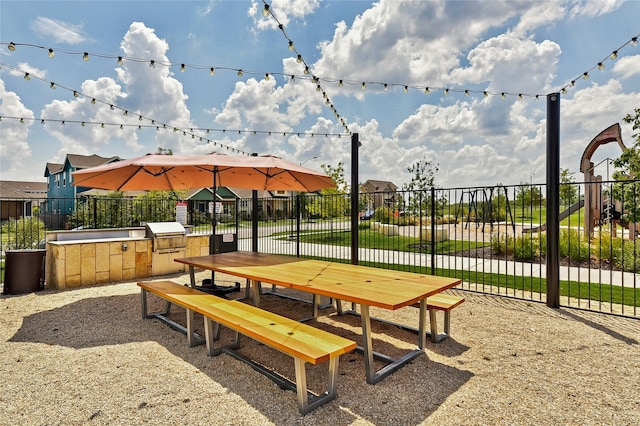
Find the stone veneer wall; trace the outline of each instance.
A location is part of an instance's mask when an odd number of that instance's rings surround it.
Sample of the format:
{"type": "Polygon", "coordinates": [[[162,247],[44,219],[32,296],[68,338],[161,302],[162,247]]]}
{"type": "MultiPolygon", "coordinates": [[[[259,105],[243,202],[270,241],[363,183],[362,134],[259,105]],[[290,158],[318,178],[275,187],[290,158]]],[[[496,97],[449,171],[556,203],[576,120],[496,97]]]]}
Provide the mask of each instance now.
{"type": "MultiPolygon", "coordinates": [[[[148,238],[124,238],[122,239],[63,241],[48,241],[47,247],[45,281],[50,288],[59,289],[67,289],[91,285],[138,279],[152,276],[152,240],[148,238]],[[127,247],[124,251],[123,245],[127,247]]],[[[205,255],[209,253],[209,235],[187,235],[186,257],[205,255]]]]}

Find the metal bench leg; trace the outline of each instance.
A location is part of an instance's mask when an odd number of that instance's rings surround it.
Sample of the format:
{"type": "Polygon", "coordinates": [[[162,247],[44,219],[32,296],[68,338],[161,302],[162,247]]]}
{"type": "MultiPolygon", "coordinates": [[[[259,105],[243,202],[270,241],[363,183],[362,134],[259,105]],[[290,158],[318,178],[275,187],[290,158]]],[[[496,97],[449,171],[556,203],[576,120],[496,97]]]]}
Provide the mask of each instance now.
{"type": "Polygon", "coordinates": [[[319,406],[324,404],[336,398],[337,394],[336,381],[337,383],[339,357],[334,357],[329,360],[329,368],[326,392],[316,396],[310,393],[307,388],[305,364],[305,361],[295,356],[296,391],[297,395],[298,407],[301,414],[305,415],[319,406]]]}
{"type": "Polygon", "coordinates": [[[444,333],[438,333],[437,320],[437,312],[434,308],[429,310],[430,322],[430,338],[433,343],[439,343],[446,339],[449,335],[450,331],[450,311],[444,311],[444,333]]]}
{"type": "Polygon", "coordinates": [[[444,333],[446,336],[450,336],[450,320],[451,312],[449,311],[445,311],[444,318],[444,333]]]}

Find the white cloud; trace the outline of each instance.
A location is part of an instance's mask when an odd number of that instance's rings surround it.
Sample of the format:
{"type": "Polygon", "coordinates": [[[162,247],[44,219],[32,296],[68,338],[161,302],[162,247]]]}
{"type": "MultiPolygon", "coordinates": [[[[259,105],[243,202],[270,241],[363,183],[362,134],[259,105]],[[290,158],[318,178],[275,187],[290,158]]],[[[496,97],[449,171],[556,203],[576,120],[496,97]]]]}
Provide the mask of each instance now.
{"type": "Polygon", "coordinates": [[[596,1],[584,0],[576,1],[571,5],[571,13],[573,16],[582,15],[593,17],[609,13],[615,10],[621,6],[624,0],[600,0],[596,1]]]}
{"type": "MultiPolygon", "coordinates": [[[[270,10],[280,23],[285,27],[289,24],[292,19],[302,19],[316,10],[319,6],[319,0],[272,0],[270,3],[270,10]]],[[[249,16],[253,17],[256,28],[260,30],[273,29],[278,28],[278,23],[270,16],[263,16],[264,4],[260,1],[252,0],[251,6],[248,12],[249,16]]]]}
{"type": "Polygon", "coordinates": [[[631,77],[635,75],[640,75],[640,55],[635,55],[633,56],[627,56],[619,59],[615,64],[613,70],[614,73],[618,74],[621,78],[626,79],[631,77]]]}
{"type": "Polygon", "coordinates": [[[544,94],[552,81],[560,53],[560,46],[556,43],[548,40],[538,43],[532,40],[518,38],[515,33],[507,33],[489,39],[479,44],[471,50],[467,56],[469,63],[468,67],[453,70],[451,74],[453,80],[460,84],[490,82],[489,88],[494,90],[511,92],[515,91],[533,94],[544,94]]]}
{"type": "Polygon", "coordinates": [[[84,33],[82,24],[76,24],[76,25],[66,22],[41,16],[37,16],[30,24],[30,28],[42,38],[51,41],[58,43],[64,43],[73,45],[85,42],[87,39],[84,33]]]}
{"type": "Polygon", "coordinates": [[[26,180],[30,179],[27,174],[32,172],[30,165],[30,159],[32,152],[28,140],[30,128],[33,124],[34,115],[32,111],[25,107],[20,98],[16,93],[6,90],[4,81],[0,78],[0,115],[7,117],[18,117],[26,119],[24,123],[20,123],[18,119],[4,119],[0,126],[0,170],[3,179],[19,179],[26,176],[26,180]]]}
{"type": "Polygon", "coordinates": [[[10,69],[8,74],[18,77],[24,77],[27,72],[31,76],[44,79],[46,77],[47,71],[39,69],[32,66],[28,63],[24,62],[17,63],[16,69],[10,69]]]}
{"type": "Polygon", "coordinates": [[[313,73],[323,76],[339,76],[350,79],[437,86],[459,83],[451,74],[460,64],[460,53],[476,48],[475,43],[492,28],[500,27],[532,7],[532,3],[502,2],[476,2],[471,5],[466,2],[431,1],[427,2],[381,0],[355,19],[350,27],[343,21],[338,23],[332,40],[321,43],[322,58],[314,65],[313,73]]]}

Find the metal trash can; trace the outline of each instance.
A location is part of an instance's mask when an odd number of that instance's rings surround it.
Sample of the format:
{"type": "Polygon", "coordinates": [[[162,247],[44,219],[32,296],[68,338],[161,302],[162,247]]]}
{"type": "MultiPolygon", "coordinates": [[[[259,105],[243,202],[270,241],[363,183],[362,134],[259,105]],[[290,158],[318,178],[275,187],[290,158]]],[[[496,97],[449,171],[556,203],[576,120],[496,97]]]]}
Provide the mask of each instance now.
{"type": "Polygon", "coordinates": [[[9,250],[5,252],[5,263],[4,286],[3,293],[11,295],[29,293],[43,290],[45,278],[45,262],[46,250],[40,249],[34,249],[32,250],[9,250]]]}

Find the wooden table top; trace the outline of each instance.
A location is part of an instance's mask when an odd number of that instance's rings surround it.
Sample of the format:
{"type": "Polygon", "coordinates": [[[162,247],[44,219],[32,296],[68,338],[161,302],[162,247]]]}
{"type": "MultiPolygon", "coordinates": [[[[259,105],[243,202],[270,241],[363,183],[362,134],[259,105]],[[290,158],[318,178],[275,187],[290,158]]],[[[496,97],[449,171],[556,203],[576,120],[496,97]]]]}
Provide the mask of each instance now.
{"type": "Polygon", "coordinates": [[[346,301],[393,310],[415,303],[427,297],[453,287],[460,283],[459,279],[368,267],[366,266],[261,253],[238,251],[204,256],[176,259],[175,261],[189,266],[226,273],[232,275],[313,293],[346,301]]]}

